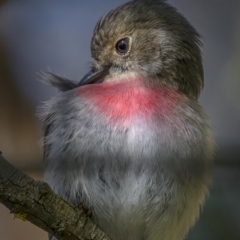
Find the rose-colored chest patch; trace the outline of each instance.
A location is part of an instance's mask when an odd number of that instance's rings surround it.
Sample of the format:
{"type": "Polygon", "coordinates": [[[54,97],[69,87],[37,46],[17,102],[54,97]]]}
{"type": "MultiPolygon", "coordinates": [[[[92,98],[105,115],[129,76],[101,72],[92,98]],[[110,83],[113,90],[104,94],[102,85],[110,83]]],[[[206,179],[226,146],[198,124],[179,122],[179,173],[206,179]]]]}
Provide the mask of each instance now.
{"type": "Polygon", "coordinates": [[[99,84],[87,85],[78,89],[79,96],[92,104],[94,110],[99,114],[103,115],[111,122],[115,124],[124,124],[124,126],[128,126],[133,120],[137,118],[143,121],[147,121],[157,116],[160,116],[164,118],[168,118],[169,114],[175,109],[181,98],[181,95],[174,89],[169,88],[165,87],[151,88],[147,88],[136,83],[136,81],[123,81],[119,82],[106,82],[99,84]]]}

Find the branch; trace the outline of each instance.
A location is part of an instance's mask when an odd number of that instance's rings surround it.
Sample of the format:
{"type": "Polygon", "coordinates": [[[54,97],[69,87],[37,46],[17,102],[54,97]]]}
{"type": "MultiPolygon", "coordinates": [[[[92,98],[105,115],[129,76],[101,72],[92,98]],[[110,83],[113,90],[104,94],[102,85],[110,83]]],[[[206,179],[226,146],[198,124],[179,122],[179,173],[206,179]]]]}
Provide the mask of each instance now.
{"type": "Polygon", "coordinates": [[[15,168],[4,159],[0,153],[0,202],[7,207],[10,211],[24,220],[27,220],[61,240],[110,240],[90,219],[85,216],[80,209],[72,206],[54,193],[46,183],[41,181],[36,181],[15,168]]]}

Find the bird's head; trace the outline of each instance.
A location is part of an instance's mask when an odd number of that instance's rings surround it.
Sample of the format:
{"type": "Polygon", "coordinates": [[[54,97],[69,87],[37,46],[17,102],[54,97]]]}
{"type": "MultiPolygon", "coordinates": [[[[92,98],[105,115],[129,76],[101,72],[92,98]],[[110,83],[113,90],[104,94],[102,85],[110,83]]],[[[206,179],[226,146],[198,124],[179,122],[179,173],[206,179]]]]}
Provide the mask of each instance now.
{"type": "Polygon", "coordinates": [[[203,87],[203,70],[199,35],[189,22],[174,8],[166,3],[164,0],[133,0],[111,11],[103,18],[99,20],[95,28],[91,43],[91,51],[93,60],[90,74],[86,75],[80,82],[79,85],[99,82],[104,81],[121,80],[122,77],[130,76],[136,76],[144,79],[144,84],[148,87],[162,85],[172,86],[187,95],[197,98],[203,87]]]}

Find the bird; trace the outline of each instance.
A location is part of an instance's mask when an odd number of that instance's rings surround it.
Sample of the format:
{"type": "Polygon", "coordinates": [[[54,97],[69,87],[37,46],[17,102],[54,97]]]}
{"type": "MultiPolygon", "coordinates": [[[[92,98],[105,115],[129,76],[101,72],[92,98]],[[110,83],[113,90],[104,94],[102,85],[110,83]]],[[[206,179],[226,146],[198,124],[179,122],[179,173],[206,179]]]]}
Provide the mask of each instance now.
{"type": "Polygon", "coordinates": [[[92,59],[89,71],[80,81],[71,80],[49,72],[42,72],[44,81],[58,89],[58,93],[42,106],[41,115],[44,122],[44,137],[43,141],[45,170],[44,179],[56,193],[75,207],[81,202],[85,208],[90,210],[92,220],[113,240],[183,240],[198,219],[205,200],[208,195],[212,177],[212,167],[215,145],[212,128],[208,117],[198,100],[204,84],[204,77],[201,48],[202,44],[200,34],[179,11],[164,0],[132,0],[112,10],[98,21],[94,29],[90,47],[92,59]]]}

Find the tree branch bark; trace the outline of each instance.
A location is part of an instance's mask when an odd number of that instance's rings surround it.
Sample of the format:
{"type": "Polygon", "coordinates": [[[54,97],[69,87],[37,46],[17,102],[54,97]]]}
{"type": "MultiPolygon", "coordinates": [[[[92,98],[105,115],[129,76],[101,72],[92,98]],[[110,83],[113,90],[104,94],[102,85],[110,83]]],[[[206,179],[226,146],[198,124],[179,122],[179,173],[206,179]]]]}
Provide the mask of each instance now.
{"type": "Polygon", "coordinates": [[[35,180],[15,168],[10,164],[0,155],[0,202],[8,208],[13,213],[24,220],[27,220],[46,231],[60,240],[110,240],[91,220],[84,215],[80,209],[72,206],[57,195],[50,188],[45,182],[35,180]]]}

